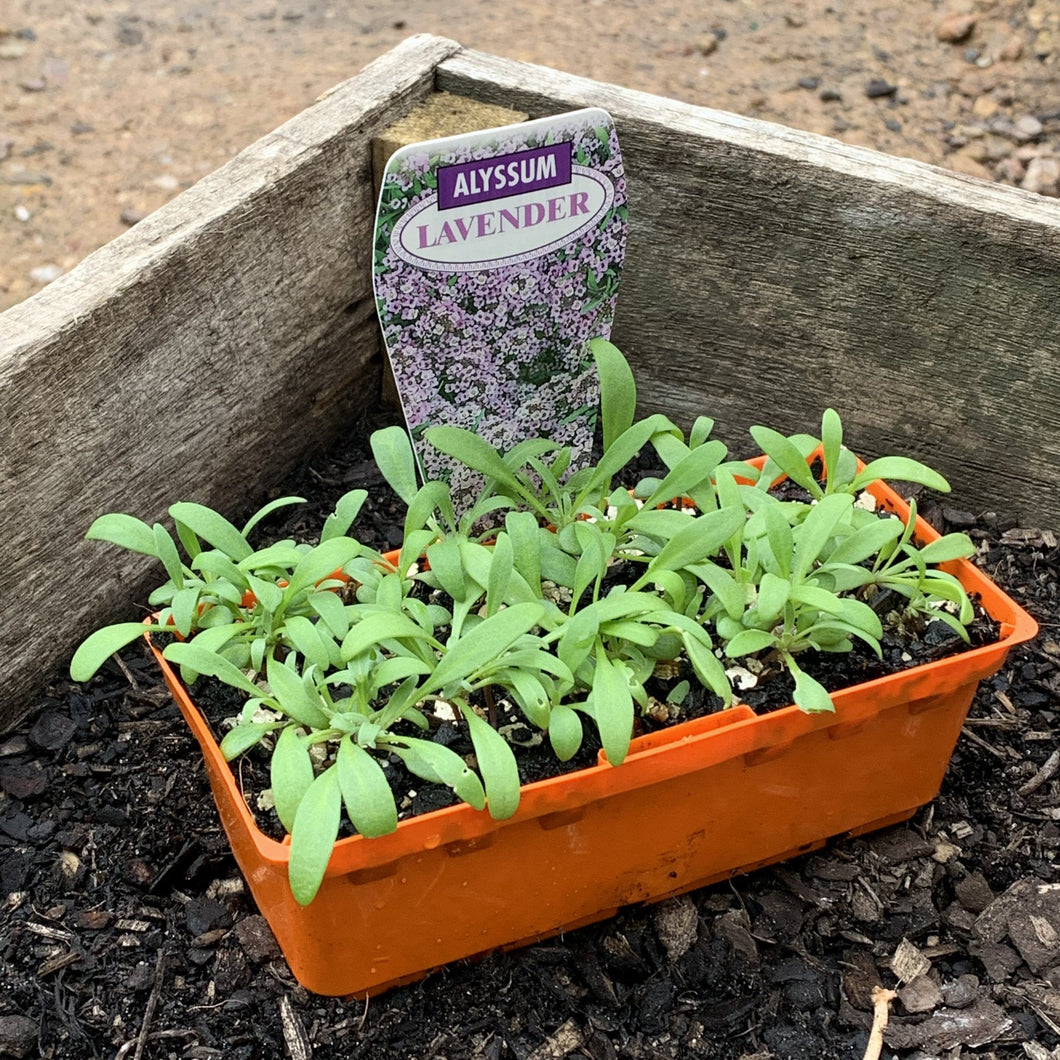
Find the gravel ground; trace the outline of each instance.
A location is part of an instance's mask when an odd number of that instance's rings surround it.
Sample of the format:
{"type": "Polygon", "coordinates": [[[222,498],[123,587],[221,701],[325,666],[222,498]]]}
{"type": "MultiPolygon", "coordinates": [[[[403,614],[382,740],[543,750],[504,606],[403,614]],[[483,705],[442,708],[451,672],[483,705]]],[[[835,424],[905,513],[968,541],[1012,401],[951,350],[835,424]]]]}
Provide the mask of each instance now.
{"type": "Polygon", "coordinates": [[[234,0],[226,4],[145,0],[135,5],[99,0],[6,0],[0,20],[0,310],[15,304],[249,144],[412,32],[446,35],[468,46],[715,108],[762,118],[1054,196],[1060,193],[1060,9],[1054,0],[954,0],[950,3],[877,0],[728,0],[707,6],[688,0],[581,0],[560,6],[524,0],[503,7],[483,0],[444,6],[423,0],[330,4],[316,0],[234,0]]]}

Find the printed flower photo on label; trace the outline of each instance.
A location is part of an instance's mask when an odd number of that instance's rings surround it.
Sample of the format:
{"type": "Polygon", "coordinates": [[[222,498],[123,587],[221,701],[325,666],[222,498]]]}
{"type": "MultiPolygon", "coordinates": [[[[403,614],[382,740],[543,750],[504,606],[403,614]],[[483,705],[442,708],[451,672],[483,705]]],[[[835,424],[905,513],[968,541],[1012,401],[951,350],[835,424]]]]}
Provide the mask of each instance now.
{"type": "Polygon", "coordinates": [[[588,459],[595,425],[598,388],[587,342],[609,335],[616,302],[627,228],[626,189],[617,136],[607,112],[594,109],[485,132],[412,146],[395,153],[385,172],[376,226],[374,280],[380,323],[406,418],[424,475],[449,477],[456,503],[469,507],[480,483],[452,478],[448,459],[422,441],[423,432],[430,426],[447,425],[471,429],[504,451],[526,437],[545,435],[574,449],[573,470],[588,459]]]}

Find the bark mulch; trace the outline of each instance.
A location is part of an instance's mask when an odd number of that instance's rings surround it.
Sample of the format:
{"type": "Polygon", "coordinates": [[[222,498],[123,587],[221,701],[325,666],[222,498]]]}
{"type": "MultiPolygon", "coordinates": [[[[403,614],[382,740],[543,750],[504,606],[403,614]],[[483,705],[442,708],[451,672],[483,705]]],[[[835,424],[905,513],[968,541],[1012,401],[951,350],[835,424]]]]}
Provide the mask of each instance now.
{"type": "MultiPolygon", "coordinates": [[[[977,517],[936,504],[924,514],[938,526],[967,530],[980,544],[979,564],[1038,618],[1042,634],[981,687],[938,799],[907,823],[651,907],[629,909],[610,920],[524,949],[454,966],[365,1004],[311,996],[293,981],[229,854],[195,744],[144,654],[137,648],[84,687],[58,677],[24,725],[0,740],[0,1056],[66,1058],[370,1058],[528,1060],[707,1057],[728,1060],[845,1060],[865,1054],[875,985],[896,989],[883,1055],[914,1059],[972,1057],[1060,1059],[1060,552],[1054,533],[1010,527],[991,514],[977,517]]],[[[374,476],[365,452],[352,448],[305,471],[318,496],[305,519],[313,528],[341,492],[374,476]]],[[[364,517],[380,541],[395,543],[401,530],[385,502],[364,517]]]]}

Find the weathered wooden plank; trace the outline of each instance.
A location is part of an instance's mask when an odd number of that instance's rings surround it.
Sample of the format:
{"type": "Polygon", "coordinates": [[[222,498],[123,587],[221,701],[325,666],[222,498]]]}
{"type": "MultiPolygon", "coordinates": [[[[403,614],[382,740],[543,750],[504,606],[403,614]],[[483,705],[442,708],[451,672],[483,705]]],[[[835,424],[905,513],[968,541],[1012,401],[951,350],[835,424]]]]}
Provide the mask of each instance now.
{"type": "Polygon", "coordinates": [[[918,455],[946,473],[954,486],[953,503],[966,508],[1011,511],[1028,524],[1060,526],[1060,209],[1058,202],[760,121],[696,107],[465,50],[439,65],[438,88],[527,111],[533,117],[587,105],[606,106],[617,121],[629,183],[630,233],[614,336],[634,361],[644,405],[687,420],[702,412],[717,418],[719,435],[741,454],[753,447],[745,427],[763,422],[784,430],[814,430],[824,406],[833,405],[842,413],[850,444],[867,454],[898,452],[918,455]]]}
{"type": "Polygon", "coordinates": [[[459,46],[441,38],[416,37],[389,53],[26,302],[0,316],[0,540],[6,568],[0,594],[0,728],[15,721],[33,692],[68,656],[84,633],[128,610],[151,562],[81,539],[94,515],[115,509],[158,520],[173,499],[195,499],[233,512],[246,509],[298,462],[333,440],[378,393],[379,343],[370,278],[371,239],[375,208],[371,167],[371,138],[432,91],[435,65],[459,46]]]}

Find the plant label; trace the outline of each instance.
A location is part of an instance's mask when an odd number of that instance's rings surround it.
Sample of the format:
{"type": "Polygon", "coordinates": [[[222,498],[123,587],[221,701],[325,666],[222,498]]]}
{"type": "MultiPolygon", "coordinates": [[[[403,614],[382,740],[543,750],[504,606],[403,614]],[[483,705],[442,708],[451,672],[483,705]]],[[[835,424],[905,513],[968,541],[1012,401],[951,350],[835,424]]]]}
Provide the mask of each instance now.
{"type": "Polygon", "coordinates": [[[422,438],[427,427],[445,425],[469,428],[504,452],[526,437],[544,436],[573,449],[572,470],[588,461],[598,407],[598,387],[588,342],[610,334],[624,253],[627,218],[625,180],[614,123],[604,110],[592,108],[504,127],[409,145],[392,155],[383,177],[374,241],[374,289],[383,336],[421,471],[429,478],[448,478],[457,507],[467,509],[480,485],[466,469],[456,469],[422,438]]]}

